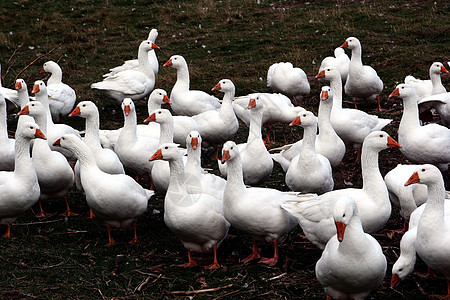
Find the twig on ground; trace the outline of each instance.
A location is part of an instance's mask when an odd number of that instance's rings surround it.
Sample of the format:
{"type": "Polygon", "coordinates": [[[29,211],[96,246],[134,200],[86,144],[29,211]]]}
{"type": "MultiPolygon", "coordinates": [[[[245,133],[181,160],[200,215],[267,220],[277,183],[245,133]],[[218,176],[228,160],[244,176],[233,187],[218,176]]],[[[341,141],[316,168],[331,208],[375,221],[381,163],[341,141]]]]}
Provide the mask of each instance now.
{"type": "Polygon", "coordinates": [[[52,235],[56,235],[71,234],[82,233],[86,233],[89,231],[68,231],[66,232],[60,232],[52,233],[52,235]]]}
{"type": "Polygon", "coordinates": [[[103,300],[107,300],[106,299],[104,296],[102,292],[98,287],[97,289],[103,300]]]}
{"type": "Polygon", "coordinates": [[[204,293],[213,292],[224,289],[229,288],[233,286],[233,284],[230,284],[225,286],[214,288],[197,290],[185,291],[177,291],[169,292],[171,291],[166,291],[167,294],[176,295],[192,295],[204,293]]]}
{"type": "Polygon", "coordinates": [[[143,275],[145,275],[157,278],[159,279],[160,278],[169,280],[173,280],[175,278],[164,277],[166,276],[161,276],[161,274],[157,275],[158,274],[149,273],[138,270],[134,270],[137,272],[143,275]]]}
{"type": "Polygon", "coordinates": [[[13,265],[16,266],[26,268],[42,270],[46,270],[61,266],[62,265],[64,264],[64,261],[54,265],[45,266],[39,267],[41,266],[30,266],[24,263],[18,263],[12,262],[0,256],[0,260],[13,265]]]}
{"type": "Polygon", "coordinates": [[[26,223],[22,223],[14,224],[14,226],[23,226],[36,225],[43,224],[59,222],[64,221],[66,220],[63,218],[61,219],[46,221],[42,221],[26,223]]]}
{"type": "MultiPolygon", "coordinates": [[[[140,293],[144,287],[148,284],[152,276],[149,276],[143,281],[135,288],[134,293],[138,292],[140,293]]],[[[162,274],[160,274],[157,278],[152,281],[152,283],[156,282],[158,279],[162,277],[162,274]]]]}

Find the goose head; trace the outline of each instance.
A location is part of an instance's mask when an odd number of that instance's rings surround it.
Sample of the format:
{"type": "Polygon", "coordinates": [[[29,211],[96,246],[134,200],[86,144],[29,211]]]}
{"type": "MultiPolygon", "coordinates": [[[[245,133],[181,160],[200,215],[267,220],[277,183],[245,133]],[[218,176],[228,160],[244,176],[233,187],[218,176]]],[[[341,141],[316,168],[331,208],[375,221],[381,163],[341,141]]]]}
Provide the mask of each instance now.
{"type": "Polygon", "coordinates": [[[221,163],[223,164],[228,161],[232,160],[237,157],[240,157],[240,154],[237,146],[235,142],[231,141],[227,141],[224,145],[222,149],[222,156],[221,163]]]}
{"type": "Polygon", "coordinates": [[[198,146],[201,145],[202,141],[202,139],[198,131],[192,131],[187,135],[186,140],[186,144],[188,148],[192,148],[193,150],[197,150],[198,146]]]}
{"type": "Polygon", "coordinates": [[[380,151],[388,148],[389,147],[401,148],[401,145],[390,136],[390,135],[383,131],[374,131],[367,135],[365,139],[364,138],[363,146],[372,148],[373,149],[377,151],[380,151]]]}
{"type": "Polygon", "coordinates": [[[47,72],[52,73],[56,71],[60,71],[61,73],[61,69],[60,67],[56,62],[52,61],[48,61],[44,63],[42,69],[41,68],[40,73],[42,73],[47,72]]]}
{"type": "Polygon", "coordinates": [[[263,101],[260,95],[259,94],[255,97],[250,99],[249,102],[248,106],[247,108],[252,110],[253,111],[259,112],[263,111],[263,101]]]}
{"type": "Polygon", "coordinates": [[[333,80],[339,81],[341,80],[341,76],[339,71],[334,67],[328,67],[323,70],[314,77],[318,79],[321,78],[325,79],[329,81],[335,81],[333,80]]]}
{"type": "Polygon", "coordinates": [[[129,115],[130,113],[130,112],[134,111],[135,107],[133,102],[131,98],[125,98],[122,102],[121,106],[125,117],[129,115]]]}
{"type": "Polygon", "coordinates": [[[220,91],[226,93],[226,92],[233,93],[235,92],[235,86],[233,82],[229,79],[221,79],[212,89],[212,91],[216,91],[214,90],[220,91]]]}
{"type": "Polygon", "coordinates": [[[148,100],[149,104],[151,102],[159,104],[166,103],[171,104],[171,102],[168,96],[166,91],[162,89],[154,89],[150,95],[148,100]]]}
{"type": "Polygon", "coordinates": [[[79,103],[75,108],[69,115],[69,117],[78,116],[85,118],[88,116],[98,113],[98,110],[96,104],[91,101],[83,101],[79,103]]]}
{"type": "Polygon", "coordinates": [[[416,260],[415,245],[416,235],[410,232],[406,232],[403,236],[400,242],[401,253],[399,257],[392,267],[392,275],[390,284],[392,288],[398,285],[400,281],[405,279],[407,276],[413,272],[416,260]]]}
{"type": "Polygon", "coordinates": [[[160,49],[159,46],[158,46],[151,41],[147,40],[143,40],[145,41],[142,41],[139,47],[139,49],[141,49],[148,52],[154,49],[160,49]]]}
{"type": "Polygon", "coordinates": [[[304,110],[306,111],[299,112],[296,117],[289,125],[290,126],[298,125],[303,127],[307,127],[317,125],[317,119],[312,112],[308,111],[304,110]]]}
{"type": "Polygon", "coordinates": [[[425,164],[417,167],[416,171],[415,171],[404,185],[407,186],[415,183],[430,184],[434,182],[439,179],[442,180],[442,174],[439,169],[435,166],[430,164],[425,164]]]}
{"type": "Polygon", "coordinates": [[[31,93],[37,94],[35,95],[47,93],[47,89],[46,84],[41,80],[37,80],[39,81],[35,81],[33,88],[31,93]]]}
{"type": "Polygon", "coordinates": [[[18,116],[22,115],[26,115],[35,116],[45,115],[45,110],[41,102],[37,101],[31,101],[17,114],[18,116]]]}
{"type": "Polygon", "coordinates": [[[325,101],[329,100],[332,101],[333,97],[332,91],[330,87],[328,86],[323,86],[321,90],[320,100],[325,101]]]}
{"type": "Polygon", "coordinates": [[[167,67],[171,67],[177,69],[184,65],[186,65],[186,62],[183,56],[179,55],[174,55],[170,57],[170,59],[162,66],[167,67]]]}
{"type": "Polygon", "coordinates": [[[403,83],[398,85],[397,85],[393,92],[389,95],[389,98],[398,98],[403,99],[403,101],[413,100],[416,101],[416,94],[414,88],[408,84],[403,83]]]}
{"type": "Polygon", "coordinates": [[[143,121],[146,123],[151,122],[155,122],[160,124],[163,123],[167,123],[171,121],[173,117],[170,111],[166,109],[158,109],[154,111],[155,112],[143,121]]]}
{"type": "Polygon", "coordinates": [[[18,91],[25,90],[25,91],[27,90],[27,86],[24,80],[22,79],[18,79],[16,80],[15,89],[18,91]]]}
{"type": "Polygon", "coordinates": [[[159,148],[152,156],[149,160],[150,161],[160,160],[173,161],[179,159],[183,156],[183,154],[179,148],[179,144],[169,143],[165,143],[167,144],[162,144],[159,148]]]}
{"type": "Polygon", "coordinates": [[[429,71],[430,75],[433,74],[449,73],[448,72],[448,71],[444,66],[442,63],[438,62],[434,62],[430,67],[429,71]]]}
{"type": "Polygon", "coordinates": [[[339,47],[345,48],[349,48],[347,49],[353,50],[361,47],[360,41],[355,37],[350,37],[346,39],[346,41],[339,47]]]}
{"type": "Polygon", "coordinates": [[[60,147],[73,151],[79,147],[80,145],[84,145],[84,142],[77,136],[73,134],[65,134],[53,143],[53,146],[58,147],[60,147]]]}
{"type": "Polygon", "coordinates": [[[357,208],[355,203],[353,199],[347,196],[337,199],[333,210],[333,216],[335,224],[337,231],[337,237],[339,242],[343,242],[346,228],[355,214],[356,214],[357,208]]]}
{"type": "Polygon", "coordinates": [[[15,134],[24,138],[29,139],[40,138],[45,140],[47,139],[46,137],[39,128],[39,127],[36,123],[32,122],[26,122],[23,124],[24,125],[19,127],[17,132],[15,134]]]}

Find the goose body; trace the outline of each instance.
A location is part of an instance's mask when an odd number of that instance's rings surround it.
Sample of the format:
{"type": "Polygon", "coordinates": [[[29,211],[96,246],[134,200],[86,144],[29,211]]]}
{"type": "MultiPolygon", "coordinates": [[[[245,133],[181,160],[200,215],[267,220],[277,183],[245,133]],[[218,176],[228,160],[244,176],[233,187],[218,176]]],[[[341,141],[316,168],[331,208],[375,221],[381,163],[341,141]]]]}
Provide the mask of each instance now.
{"type": "MultiPolygon", "coordinates": [[[[20,106],[20,104],[17,91],[12,89],[6,88],[2,86],[2,82],[0,80],[0,93],[4,95],[5,100],[7,100],[11,102],[16,106],[20,106]]],[[[1,64],[0,66],[0,75],[1,73],[1,64]]]]}
{"type": "Polygon", "coordinates": [[[49,99],[49,106],[52,117],[54,122],[60,122],[63,116],[67,116],[71,112],[76,100],[76,94],[74,90],[68,85],[62,82],[62,69],[56,62],[52,61],[48,61],[42,66],[41,72],[47,72],[51,73],[51,75],[47,82],[47,91],[49,99]]]}
{"type": "Polygon", "coordinates": [[[5,99],[2,93],[0,91],[0,171],[10,171],[14,170],[15,152],[15,139],[8,138],[7,125],[7,111],[5,99]]]}
{"type": "Polygon", "coordinates": [[[327,242],[335,233],[335,228],[333,218],[333,208],[337,199],[342,196],[347,196],[352,197],[358,207],[360,217],[364,232],[371,233],[377,232],[387,221],[391,214],[391,206],[388,191],[378,166],[378,153],[383,150],[389,147],[399,147],[399,144],[386,133],[381,131],[369,133],[363,144],[361,156],[361,163],[363,182],[363,186],[361,189],[353,188],[349,188],[331,191],[319,196],[320,198],[306,201],[291,201],[282,207],[296,217],[306,236],[312,243],[321,249],[323,249],[327,242]]]}
{"type": "Polygon", "coordinates": [[[413,88],[407,84],[399,84],[389,97],[394,98],[399,98],[403,100],[403,112],[398,131],[398,139],[402,146],[401,151],[406,158],[416,163],[430,163],[436,165],[442,170],[447,170],[450,163],[450,137],[450,129],[446,127],[436,124],[428,124],[422,127],[419,122],[419,115],[417,101],[417,97],[413,88]]]}
{"type": "Polygon", "coordinates": [[[434,94],[434,95],[423,98],[418,102],[419,106],[423,104],[427,104],[428,103],[431,107],[435,108],[438,114],[443,125],[444,125],[449,128],[450,128],[450,92],[443,92],[445,93],[434,94]]]}
{"type": "MultiPolygon", "coordinates": [[[[350,59],[345,52],[343,48],[337,47],[334,51],[334,56],[329,56],[324,58],[321,63],[318,73],[322,71],[327,68],[332,67],[336,68],[340,73],[343,84],[345,85],[347,77],[349,71],[350,59]]],[[[325,84],[329,84],[329,81],[323,78],[321,78],[318,80],[325,84]]]]}
{"type": "Polygon", "coordinates": [[[114,99],[117,103],[121,103],[124,98],[130,98],[133,100],[139,100],[150,94],[155,85],[155,75],[150,65],[148,58],[148,52],[160,48],[150,41],[147,40],[140,43],[138,54],[139,65],[138,70],[130,69],[119,72],[103,79],[103,81],[91,84],[91,88],[102,90],[110,97],[114,99]]]}
{"type": "Polygon", "coordinates": [[[315,268],[316,277],[323,286],[328,296],[335,299],[363,299],[369,294],[371,290],[377,288],[382,282],[386,274],[387,262],[380,245],[377,240],[370,235],[364,232],[358,212],[358,208],[355,202],[352,198],[343,196],[336,200],[333,210],[333,217],[337,232],[327,243],[321,257],[318,261],[315,268]]]}
{"type": "Polygon", "coordinates": [[[306,74],[301,68],[295,67],[289,62],[280,62],[271,65],[268,70],[267,77],[267,86],[272,88],[275,92],[284,94],[285,95],[292,99],[294,103],[301,103],[302,98],[310,93],[310,85],[306,74]]]}
{"type": "Polygon", "coordinates": [[[190,90],[190,82],[188,66],[184,57],[179,55],[174,55],[163,65],[166,67],[171,67],[176,69],[177,73],[177,80],[171,91],[170,98],[172,103],[171,107],[175,115],[193,116],[209,110],[215,110],[220,108],[220,103],[217,98],[199,90],[190,90]]]}

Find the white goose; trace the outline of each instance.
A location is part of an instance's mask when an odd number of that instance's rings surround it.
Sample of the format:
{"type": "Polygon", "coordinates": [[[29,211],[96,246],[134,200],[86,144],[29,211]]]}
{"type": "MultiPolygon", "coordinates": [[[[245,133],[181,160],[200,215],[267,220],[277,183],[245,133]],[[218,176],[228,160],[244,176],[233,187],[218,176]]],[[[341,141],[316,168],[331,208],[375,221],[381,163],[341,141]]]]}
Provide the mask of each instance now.
{"type": "MultiPolygon", "coordinates": [[[[318,73],[322,71],[327,68],[332,67],[336,68],[340,73],[343,84],[345,85],[347,77],[349,71],[350,59],[345,52],[343,48],[337,47],[334,51],[334,56],[329,56],[324,58],[321,63],[318,73]]],[[[329,81],[324,78],[320,78],[319,81],[325,84],[329,84],[329,81]]]]}
{"type": "Polygon", "coordinates": [[[316,152],[315,141],[316,143],[317,122],[316,118],[312,112],[306,111],[301,113],[294,119],[290,125],[299,125],[304,128],[303,141],[302,146],[299,150],[298,154],[292,160],[286,173],[285,181],[290,190],[306,193],[314,193],[321,194],[333,190],[334,184],[330,162],[326,157],[316,152]]]}
{"type": "Polygon", "coordinates": [[[411,85],[414,89],[419,100],[432,95],[443,93],[447,92],[444,86],[442,85],[441,76],[442,73],[448,73],[448,72],[442,63],[438,62],[433,62],[429,69],[430,80],[423,80],[417,79],[411,75],[405,76],[404,83],[411,85]]]}
{"type": "Polygon", "coordinates": [[[10,238],[11,223],[15,221],[19,215],[25,212],[37,202],[39,198],[40,192],[37,176],[30,155],[30,140],[36,138],[46,139],[46,138],[35,123],[29,122],[25,122],[19,125],[15,137],[16,142],[15,145],[15,166],[14,171],[6,171],[0,172],[0,224],[8,226],[6,232],[2,237],[10,238]]]}
{"type": "MultiPolygon", "coordinates": [[[[20,109],[23,109],[28,103],[31,99],[28,92],[27,86],[24,80],[19,78],[16,81],[15,89],[17,90],[18,94],[19,103],[20,109]]],[[[34,120],[32,117],[25,115],[21,115],[23,116],[19,116],[17,127],[19,127],[21,123],[28,122],[34,122],[34,120]]]]}
{"type": "Polygon", "coordinates": [[[148,201],[155,191],[145,190],[133,179],[127,175],[123,174],[112,174],[106,173],[100,170],[97,165],[94,157],[88,146],[79,138],[71,134],[65,134],[54,143],[73,152],[80,162],[81,173],[81,181],[86,197],[87,203],[94,213],[107,224],[108,231],[109,245],[114,244],[114,241],[111,235],[111,227],[120,228],[126,228],[133,224],[134,230],[134,237],[129,243],[138,242],[136,231],[136,219],[147,210],[148,201]]]}
{"type": "MultiPolygon", "coordinates": [[[[16,106],[20,106],[19,100],[18,97],[18,92],[15,90],[3,87],[2,84],[1,79],[0,81],[0,93],[2,93],[5,99],[11,102],[16,106]]],[[[0,65],[0,75],[1,73],[1,63],[0,65]]]]}
{"type": "MultiPolygon", "coordinates": [[[[103,77],[108,77],[120,72],[123,71],[131,69],[138,70],[139,66],[139,62],[138,59],[132,59],[130,60],[126,60],[122,65],[109,69],[109,73],[103,75],[103,77]]],[[[148,57],[150,64],[151,67],[156,77],[159,71],[159,65],[155,51],[149,51],[148,53],[148,57]]],[[[155,43],[158,36],[158,32],[156,28],[153,28],[149,33],[147,40],[153,42],[151,43],[155,43]]]]}
{"type": "Polygon", "coordinates": [[[164,65],[164,67],[171,67],[177,70],[177,80],[171,91],[170,98],[172,103],[171,107],[175,115],[193,116],[209,110],[215,110],[220,108],[220,104],[219,99],[202,91],[196,90],[190,90],[190,82],[188,66],[184,57],[180,55],[173,55],[164,65]]]}
{"type": "Polygon", "coordinates": [[[318,261],[315,268],[315,273],[318,280],[323,285],[328,298],[341,299],[363,299],[369,294],[371,290],[377,288],[382,282],[386,274],[387,262],[380,245],[377,240],[370,235],[364,232],[359,215],[359,210],[355,202],[352,198],[343,196],[336,200],[333,210],[333,217],[337,232],[327,243],[321,257],[318,261]]]}
{"type": "Polygon", "coordinates": [[[333,104],[330,117],[331,123],[335,131],[347,146],[352,146],[355,148],[359,148],[368,134],[374,131],[380,130],[392,121],[391,119],[383,119],[374,115],[370,115],[360,110],[346,108],[342,108],[342,83],[339,72],[334,68],[327,68],[319,73],[315,78],[324,78],[330,80],[330,85],[333,95],[333,104]]]}
{"type": "Polygon", "coordinates": [[[436,109],[437,113],[438,113],[443,125],[444,125],[449,128],[450,128],[450,92],[443,92],[445,93],[436,94],[426,97],[422,99],[418,102],[419,106],[421,106],[421,104],[429,103],[430,106],[436,109]]]}
{"type": "MultiPolygon", "coordinates": [[[[264,103],[258,95],[250,100],[247,105],[249,110],[251,110],[251,118],[248,138],[246,143],[239,144],[238,146],[242,163],[243,175],[245,184],[250,185],[256,185],[262,183],[271,175],[273,168],[273,161],[264,144],[261,132],[261,126],[264,103]]],[[[218,161],[220,171],[223,176],[227,176],[228,172],[228,169],[225,164],[218,161]]]]}
{"type": "Polygon", "coordinates": [[[63,116],[68,115],[71,111],[75,103],[76,99],[76,94],[74,90],[68,85],[62,82],[62,71],[60,66],[56,62],[52,61],[47,61],[43,66],[40,73],[47,72],[51,73],[51,75],[47,82],[47,89],[49,100],[49,105],[52,117],[54,122],[61,122],[63,116]]]}
{"type": "Polygon", "coordinates": [[[2,93],[0,91],[0,171],[10,171],[14,170],[15,148],[15,140],[8,137],[7,126],[7,111],[5,99],[2,93]]]}
{"type": "Polygon", "coordinates": [[[192,131],[186,136],[187,154],[187,159],[185,165],[185,182],[189,193],[194,193],[195,191],[210,194],[222,201],[224,191],[226,184],[226,180],[221,177],[215,175],[207,172],[201,166],[201,150],[202,138],[198,131],[192,131]]]}
{"type": "MultiPolygon", "coordinates": [[[[410,178],[405,184],[406,185],[417,183],[422,183],[428,186],[428,196],[427,203],[417,226],[417,234],[415,246],[417,253],[420,257],[432,270],[442,274],[446,278],[447,282],[448,292],[450,292],[450,250],[448,246],[450,242],[450,220],[445,218],[445,214],[444,203],[446,195],[443,178],[441,173],[438,168],[429,164],[421,166],[412,174],[410,178]]],[[[449,293],[445,296],[449,298],[449,293]]]]}
{"type": "Polygon", "coordinates": [[[277,263],[279,256],[278,243],[297,223],[295,218],[280,207],[287,201],[300,198],[305,198],[318,197],[315,195],[298,195],[292,192],[282,192],[275,189],[251,187],[246,187],[243,178],[243,172],[241,158],[239,148],[233,141],[229,141],[224,144],[222,151],[222,161],[227,163],[228,172],[227,183],[224,191],[223,200],[223,209],[225,217],[231,224],[235,228],[249,234],[253,239],[253,250],[251,255],[241,261],[247,263],[254,259],[261,258],[257,245],[257,241],[262,242],[273,243],[274,247],[274,254],[273,258],[263,258],[259,262],[273,266],[277,263]]]}
{"type": "Polygon", "coordinates": [[[147,40],[140,43],[138,54],[139,65],[138,70],[125,70],[103,79],[103,81],[91,84],[91,88],[105,91],[107,95],[114,99],[117,103],[121,103],[124,98],[130,98],[134,100],[139,100],[150,94],[155,85],[155,75],[150,65],[148,57],[148,52],[154,49],[159,49],[159,47],[150,41],[147,40]]]}
{"type": "Polygon", "coordinates": [[[450,129],[437,124],[429,124],[424,126],[420,126],[419,119],[419,115],[415,91],[409,84],[399,84],[389,96],[391,98],[399,98],[403,100],[403,112],[398,131],[398,139],[402,146],[401,152],[405,157],[414,162],[419,163],[430,163],[436,165],[442,170],[447,170],[450,163],[450,137],[450,129]]]}
{"type": "Polygon", "coordinates": [[[296,217],[306,236],[312,243],[322,250],[330,238],[335,234],[335,230],[333,218],[333,208],[337,199],[342,196],[349,196],[356,202],[364,231],[368,233],[375,233],[386,223],[391,214],[391,205],[387,188],[379,169],[378,162],[378,156],[379,152],[390,147],[399,147],[401,146],[386,133],[381,131],[377,131],[369,134],[364,141],[362,149],[361,162],[363,185],[362,189],[350,188],[331,191],[322,195],[317,199],[305,201],[292,201],[283,205],[284,210],[285,209],[296,217]]]}
{"type": "Polygon", "coordinates": [[[378,105],[378,110],[382,110],[380,105],[379,96],[383,89],[383,83],[377,73],[373,68],[362,63],[362,48],[359,40],[354,37],[349,37],[340,47],[351,49],[351,57],[347,79],[345,86],[345,92],[348,96],[352,97],[356,108],[357,101],[362,100],[372,100],[377,99],[378,105]]]}
{"type": "MultiPolygon", "coordinates": [[[[51,150],[46,140],[35,140],[32,149],[32,161],[36,171],[40,188],[40,195],[39,202],[40,212],[35,217],[44,217],[50,214],[43,210],[42,202],[49,199],[64,198],[66,206],[66,211],[60,215],[67,216],[76,216],[78,214],[71,211],[68,201],[68,193],[74,185],[74,174],[72,169],[64,155],[59,152],[51,150]]],[[[33,117],[45,136],[47,133],[47,114],[42,103],[38,101],[31,101],[17,115],[29,115],[33,117]]]]}
{"type": "Polygon", "coordinates": [[[220,268],[220,266],[217,260],[217,249],[227,235],[230,224],[224,217],[222,207],[222,202],[213,196],[204,193],[190,194],[186,191],[184,168],[182,153],[178,148],[176,144],[169,143],[162,145],[153,155],[149,160],[155,160],[162,159],[169,161],[170,169],[170,182],[164,203],[164,221],[167,226],[182,242],[188,253],[188,263],[181,265],[186,267],[197,265],[192,257],[191,252],[208,252],[213,250],[214,254],[214,262],[205,268],[212,269],[220,268]]]}
{"type": "MultiPolygon", "coordinates": [[[[318,153],[324,156],[329,160],[332,167],[337,167],[341,162],[345,154],[346,148],[344,143],[340,137],[338,136],[331,123],[330,116],[333,103],[333,95],[330,87],[324,86],[322,89],[320,97],[321,99],[318,112],[318,128],[319,132],[316,136],[315,146],[318,153]]],[[[300,140],[295,143],[276,148],[271,149],[270,152],[280,150],[280,152],[271,154],[272,158],[281,165],[285,173],[289,167],[291,160],[297,155],[299,150],[302,146],[302,140],[300,140]]]]}
{"type": "Polygon", "coordinates": [[[310,92],[310,85],[306,73],[302,69],[297,67],[293,67],[292,63],[288,62],[279,62],[271,65],[268,70],[267,77],[267,86],[272,88],[275,92],[284,94],[290,98],[294,104],[301,105],[301,101],[303,97],[307,96],[310,92]]]}

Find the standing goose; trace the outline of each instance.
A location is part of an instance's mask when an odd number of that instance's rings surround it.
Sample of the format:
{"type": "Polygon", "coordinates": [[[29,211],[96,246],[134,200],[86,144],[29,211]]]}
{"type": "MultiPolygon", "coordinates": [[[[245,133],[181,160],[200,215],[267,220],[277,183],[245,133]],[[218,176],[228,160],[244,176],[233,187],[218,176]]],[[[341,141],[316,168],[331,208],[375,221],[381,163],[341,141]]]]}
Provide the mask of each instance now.
{"type": "Polygon", "coordinates": [[[56,122],[62,122],[62,117],[68,115],[71,111],[75,103],[76,99],[76,94],[74,90],[68,85],[62,82],[62,71],[60,66],[56,62],[52,61],[47,61],[43,66],[40,73],[47,72],[51,73],[51,75],[47,82],[47,89],[49,100],[49,105],[53,121],[56,122]]]}
{"type": "Polygon", "coordinates": [[[55,146],[60,146],[72,151],[80,162],[80,169],[81,181],[86,197],[88,205],[92,209],[96,216],[103,220],[107,225],[109,242],[108,245],[115,244],[111,234],[111,227],[118,228],[127,228],[132,224],[134,229],[134,237],[129,243],[138,242],[136,231],[136,220],[140,216],[147,210],[148,201],[155,192],[144,189],[132,178],[124,174],[112,174],[106,173],[100,170],[97,165],[94,156],[87,145],[79,138],[71,134],[66,134],[55,142],[55,146]]]}
{"type": "Polygon", "coordinates": [[[217,249],[227,235],[230,224],[224,217],[222,207],[222,202],[212,195],[203,193],[190,194],[186,191],[184,168],[182,153],[175,144],[167,143],[160,146],[149,160],[156,160],[163,159],[169,162],[170,168],[170,181],[164,202],[164,221],[167,226],[182,242],[188,253],[188,263],[180,265],[188,267],[197,265],[192,257],[191,252],[196,252],[203,253],[213,250],[214,254],[214,262],[205,268],[212,269],[220,268],[220,266],[217,260],[217,249]]]}
{"type": "Polygon", "coordinates": [[[306,193],[314,193],[321,194],[333,190],[334,184],[332,173],[331,165],[328,159],[324,156],[316,152],[315,141],[316,143],[317,121],[313,113],[306,111],[301,113],[292,121],[290,125],[301,125],[304,129],[303,142],[298,154],[292,160],[286,173],[285,181],[290,190],[306,193]]]}
{"type": "Polygon", "coordinates": [[[215,110],[220,108],[220,103],[217,98],[199,90],[190,90],[190,82],[188,66],[184,57],[180,55],[173,55],[164,65],[164,67],[171,67],[177,70],[177,80],[171,91],[170,98],[172,103],[171,107],[175,115],[193,116],[209,110],[215,110]]]}
{"type": "Polygon", "coordinates": [[[34,122],[25,122],[19,125],[15,138],[15,164],[14,171],[6,171],[0,172],[0,224],[8,226],[6,232],[2,237],[10,238],[10,231],[12,222],[16,220],[18,216],[26,211],[38,201],[40,194],[39,184],[35,169],[31,160],[30,153],[30,140],[36,138],[47,139],[34,122]]]}
{"type": "Polygon", "coordinates": [[[362,149],[361,162],[363,185],[361,189],[353,188],[349,188],[331,191],[321,195],[316,199],[304,201],[292,201],[283,205],[283,208],[296,217],[307,238],[315,245],[321,249],[323,249],[328,241],[335,233],[335,228],[333,218],[333,208],[337,199],[342,196],[347,196],[352,197],[358,207],[359,214],[364,231],[368,233],[374,233],[381,229],[388,220],[391,214],[391,205],[387,188],[379,169],[378,162],[378,156],[379,152],[390,147],[399,147],[401,146],[386,133],[381,131],[377,131],[369,134],[364,141],[362,149]]]}
{"type": "Polygon", "coordinates": [[[348,37],[341,47],[351,49],[351,57],[349,66],[349,70],[346,83],[345,84],[345,93],[354,100],[355,108],[358,100],[372,100],[377,99],[378,105],[377,109],[382,110],[379,99],[379,95],[383,89],[383,83],[377,73],[373,68],[362,63],[362,48],[359,40],[354,37],[348,37]]]}
{"type": "MultiPolygon", "coordinates": [[[[20,78],[16,80],[15,89],[17,90],[18,94],[19,103],[20,109],[23,109],[28,103],[31,99],[28,92],[27,86],[24,80],[20,78]]],[[[28,122],[34,122],[34,119],[30,116],[24,115],[20,115],[22,116],[19,116],[17,127],[19,127],[21,123],[28,122]]]]}
{"type": "Polygon", "coordinates": [[[14,170],[15,148],[15,140],[8,137],[7,126],[7,111],[5,99],[2,93],[0,91],[0,171],[10,171],[14,170]]]}
{"type": "Polygon", "coordinates": [[[418,167],[405,184],[406,185],[417,183],[422,183],[428,186],[428,196],[427,203],[417,226],[417,234],[415,246],[417,253],[420,257],[432,270],[442,274],[445,278],[447,282],[447,293],[446,298],[450,297],[450,249],[448,246],[450,243],[450,220],[445,217],[445,213],[444,204],[446,195],[443,177],[438,168],[430,164],[426,164],[418,167]]]}
{"type": "Polygon", "coordinates": [[[448,71],[441,62],[433,62],[429,69],[429,74],[430,80],[423,80],[417,79],[411,75],[405,77],[404,83],[411,85],[414,89],[419,100],[429,96],[447,92],[444,86],[442,85],[441,76],[442,73],[448,73],[448,71]]]}
{"type": "Polygon", "coordinates": [[[353,199],[349,197],[342,196],[336,200],[333,210],[333,218],[337,233],[327,243],[321,257],[318,261],[315,268],[315,273],[318,280],[323,285],[328,298],[341,299],[363,299],[369,294],[371,290],[377,288],[382,282],[386,274],[387,262],[380,245],[376,239],[363,231],[357,205],[353,199]]]}
{"type": "Polygon", "coordinates": [[[105,91],[108,96],[114,99],[117,103],[121,103],[124,98],[130,98],[134,100],[139,100],[150,94],[155,85],[155,75],[150,65],[148,57],[148,52],[154,49],[159,49],[159,47],[150,41],[147,40],[140,43],[138,55],[139,65],[138,70],[133,70],[131,69],[116,73],[111,76],[104,78],[103,81],[91,84],[91,88],[105,91]]]}
{"type": "MultiPolygon", "coordinates": [[[[60,215],[67,216],[75,216],[79,214],[71,212],[67,195],[73,186],[74,182],[74,174],[72,169],[64,155],[59,152],[51,150],[46,140],[35,140],[32,149],[32,161],[36,171],[41,192],[39,200],[40,213],[37,214],[36,217],[44,217],[50,215],[43,210],[42,202],[49,199],[60,198],[64,198],[66,206],[66,211],[60,215]]],[[[47,133],[47,114],[42,103],[38,101],[31,101],[17,115],[31,115],[36,121],[45,136],[47,133]]]]}
{"type": "Polygon", "coordinates": [[[398,139],[402,146],[401,153],[408,159],[416,163],[428,163],[436,165],[443,171],[447,170],[450,163],[450,137],[450,129],[438,124],[428,124],[424,126],[420,126],[417,101],[417,97],[413,88],[407,84],[399,84],[389,96],[391,98],[399,98],[403,100],[403,112],[398,131],[398,139]]]}

